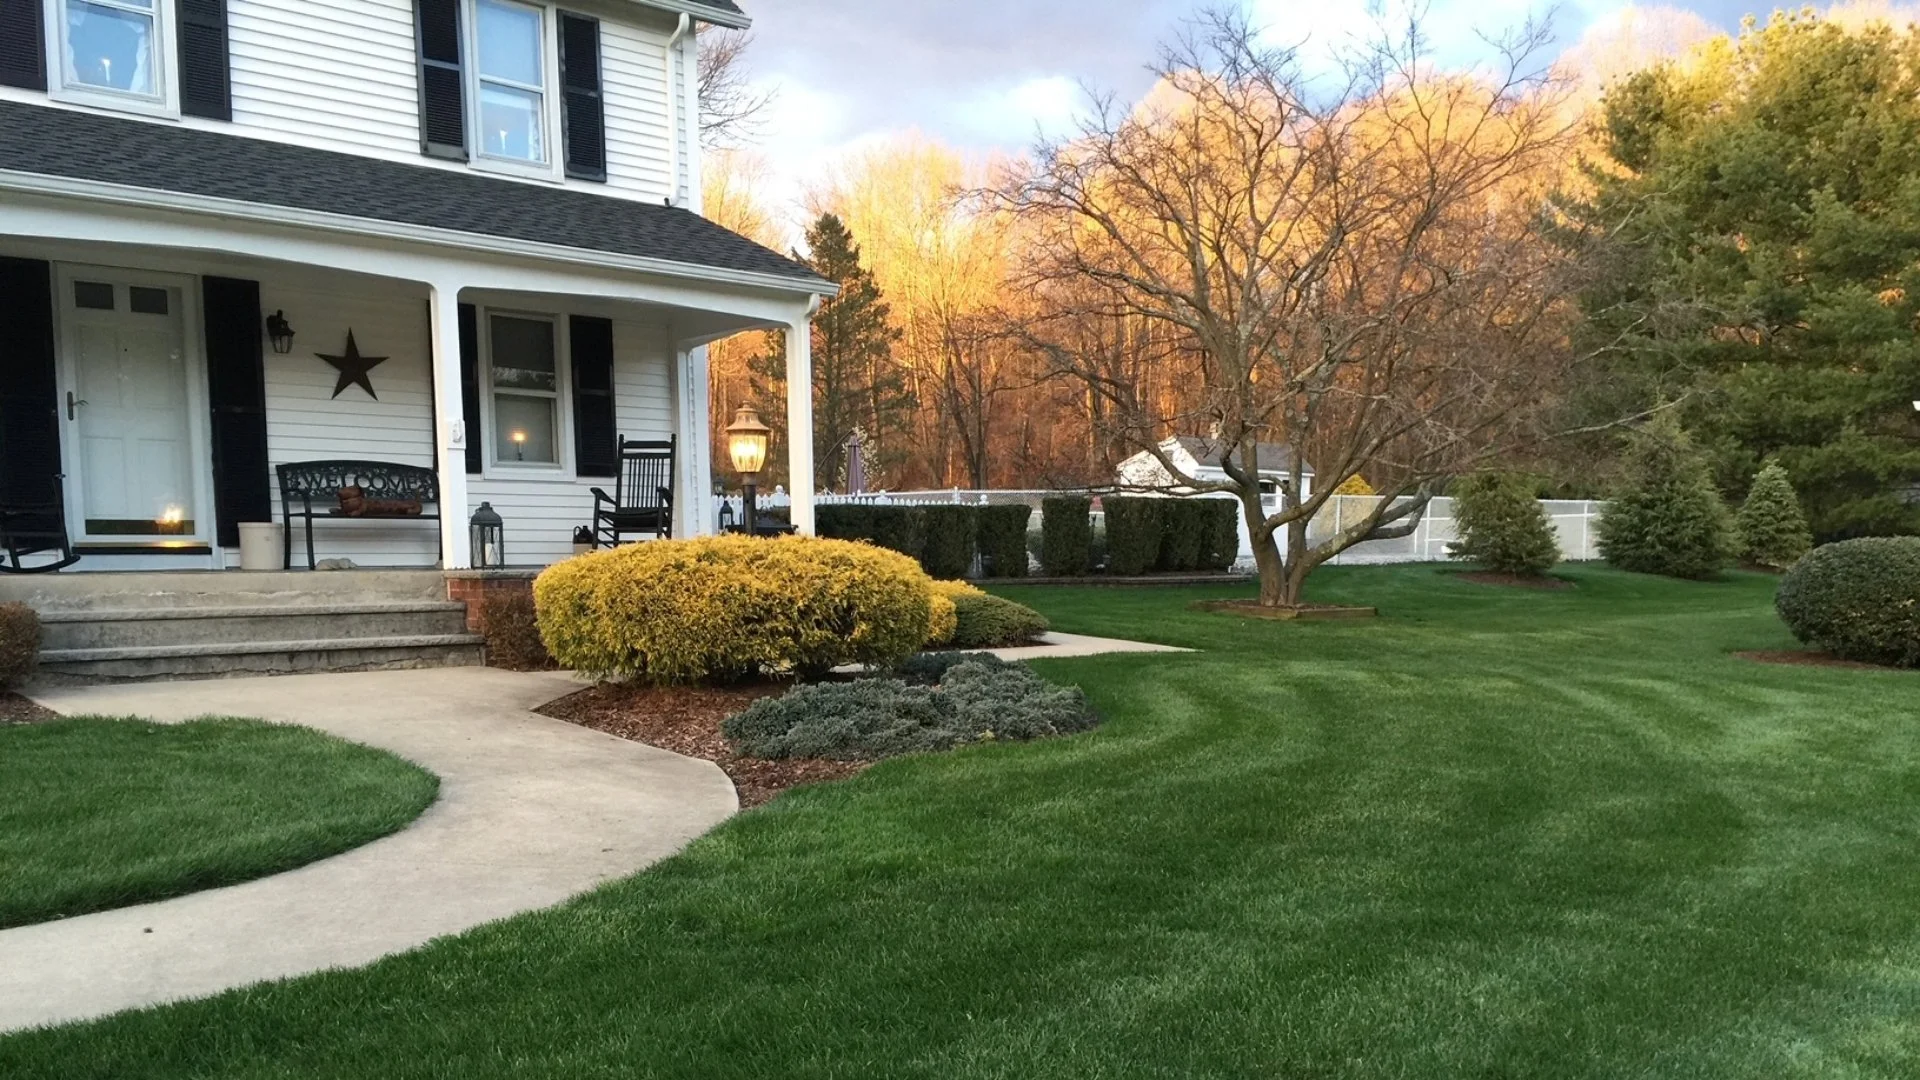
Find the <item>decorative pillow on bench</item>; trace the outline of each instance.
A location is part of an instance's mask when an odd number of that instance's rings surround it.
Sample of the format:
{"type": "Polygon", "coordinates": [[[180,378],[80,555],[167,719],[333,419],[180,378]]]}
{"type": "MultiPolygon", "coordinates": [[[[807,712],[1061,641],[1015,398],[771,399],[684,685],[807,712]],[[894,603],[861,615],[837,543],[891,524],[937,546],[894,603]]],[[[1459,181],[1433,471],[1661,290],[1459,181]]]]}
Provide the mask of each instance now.
{"type": "Polygon", "coordinates": [[[339,490],[339,514],[351,517],[417,517],[423,513],[422,503],[416,499],[385,499],[368,497],[362,487],[348,486],[339,490]]]}

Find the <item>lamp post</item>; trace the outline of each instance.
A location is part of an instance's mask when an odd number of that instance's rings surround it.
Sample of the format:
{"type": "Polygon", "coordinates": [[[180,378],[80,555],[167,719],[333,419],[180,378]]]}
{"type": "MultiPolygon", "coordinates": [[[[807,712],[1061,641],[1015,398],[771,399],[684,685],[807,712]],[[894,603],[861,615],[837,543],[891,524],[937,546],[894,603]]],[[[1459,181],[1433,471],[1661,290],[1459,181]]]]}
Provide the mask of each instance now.
{"type": "Polygon", "coordinates": [[[756,535],[755,481],[766,462],[771,431],[761,420],[751,404],[743,404],[737,411],[734,420],[726,429],[731,462],[741,475],[743,484],[743,502],[742,525],[747,535],[756,535]]]}

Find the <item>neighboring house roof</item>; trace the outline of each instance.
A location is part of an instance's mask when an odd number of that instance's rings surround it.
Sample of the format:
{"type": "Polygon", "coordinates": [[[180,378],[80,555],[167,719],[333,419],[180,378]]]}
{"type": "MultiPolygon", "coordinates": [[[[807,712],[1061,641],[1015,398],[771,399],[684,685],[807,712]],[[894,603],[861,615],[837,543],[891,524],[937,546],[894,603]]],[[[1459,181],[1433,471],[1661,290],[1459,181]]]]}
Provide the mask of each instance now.
{"type": "Polygon", "coordinates": [[[645,5],[675,12],[685,12],[697,18],[723,26],[743,29],[749,26],[751,21],[740,7],[732,0],[636,0],[645,5]]]}
{"type": "Polygon", "coordinates": [[[0,169],[19,172],[312,211],[593,251],[664,260],[715,269],[765,274],[833,289],[809,267],[742,237],[690,211],[647,202],[227,134],[32,104],[0,102],[0,169]]]}
{"type": "MultiPolygon", "coordinates": [[[[1229,448],[1225,444],[1213,439],[1195,436],[1179,436],[1170,441],[1175,442],[1191,456],[1199,466],[1207,468],[1220,468],[1223,453],[1229,448]]],[[[1285,445],[1261,442],[1256,445],[1261,473],[1291,473],[1293,466],[1293,454],[1285,445]]],[[[1303,468],[1303,475],[1313,476],[1313,471],[1310,466],[1303,468]]]]}

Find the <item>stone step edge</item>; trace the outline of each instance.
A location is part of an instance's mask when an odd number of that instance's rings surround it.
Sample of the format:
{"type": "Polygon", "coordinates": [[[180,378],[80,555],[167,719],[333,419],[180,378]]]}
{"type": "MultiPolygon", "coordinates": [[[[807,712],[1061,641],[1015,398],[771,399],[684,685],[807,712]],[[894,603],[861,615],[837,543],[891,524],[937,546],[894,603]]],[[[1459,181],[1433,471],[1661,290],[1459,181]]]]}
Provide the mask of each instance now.
{"type": "Polygon", "coordinates": [[[476,647],[484,644],[484,636],[473,634],[452,634],[326,639],[274,642],[217,643],[185,645],[42,650],[40,657],[41,665],[137,660],[249,655],[280,653],[304,653],[436,647],[476,647]]]}
{"type": "Polygon", "coordinates": [[[167,608],[63,609],[39,612],[41,624],[61,624],[203,619],[376,615],[466,611],[466,604],[456,601],[422,601],[397,602],[342,602],[319,604],[301,603],[237,606],[189,605],[167,608]]]}

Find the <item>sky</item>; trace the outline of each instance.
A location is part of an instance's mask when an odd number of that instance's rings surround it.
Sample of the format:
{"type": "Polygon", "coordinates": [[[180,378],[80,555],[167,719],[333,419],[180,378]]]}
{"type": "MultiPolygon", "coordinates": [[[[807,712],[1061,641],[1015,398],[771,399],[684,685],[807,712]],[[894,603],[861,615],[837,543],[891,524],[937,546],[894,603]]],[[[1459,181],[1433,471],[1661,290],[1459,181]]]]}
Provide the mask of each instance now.
{"type": "MultiPolygon", "coordinates": [[[[800,194],[852,152],[914,130],[972,153],[1020,152],[1039,136],[1067,131],[1089,88],[1136,100],[1153,82],[1147,69],[1159,44],[1205,4],[1197,0],[740,0],[755,21],[747,65],[756,85],[775,92],[752,149],[766,159],[770,179],[762,196],[778,211],[798,221],[800,194]]],[[[1451,66],[1471,64],[1484,50],[1477,32],[1503,30],[1529,18],[1551,18],[1555,50],[1573,45],[1592,24],[1618,18],[1622,0],[1567,0],[1552,7],[1534,0],[1427,0],[1425,24],[1436,59],[1451,66]]],[[[1404,11],[1408,0],[1252,0],[1255,23],[1276,43],[1329,52],[1349,35],[1366,33],[1380,11],[1404,11]]],[[[1715,26],[1732,30],[1755,4],[1738,0],[1697,0],[1668,4],[1693,10],[1715,26]]]]}

